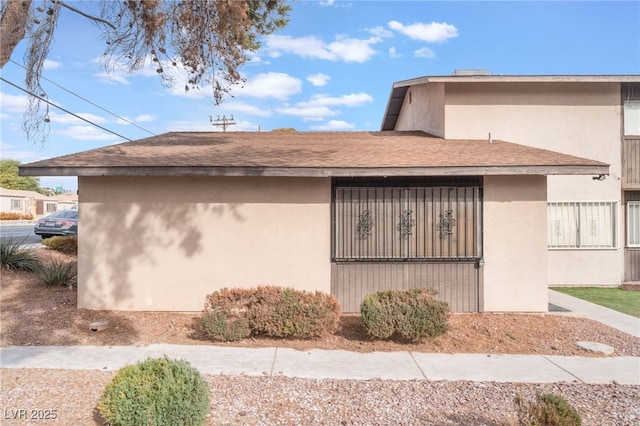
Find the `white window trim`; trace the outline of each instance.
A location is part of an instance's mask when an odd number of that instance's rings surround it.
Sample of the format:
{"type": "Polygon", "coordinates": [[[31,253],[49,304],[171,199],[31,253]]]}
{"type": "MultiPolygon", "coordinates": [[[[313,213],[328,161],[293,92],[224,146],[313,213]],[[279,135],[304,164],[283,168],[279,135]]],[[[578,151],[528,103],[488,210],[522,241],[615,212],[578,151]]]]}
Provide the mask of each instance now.
{"type": "MultiPolygon", "coordinates": [[[[630,224],[631,208],[632,206],[640,210],[640,201],[628,201],[626,209],[627,210],[626,221],[626,247],[635,248],[640,248],[640,237],[637,243],[628,243],[631,239],[631,227],[628,225],[630,224]]],[[[640,217],[640,212],[638,214],[640,217]]]]}
{"type": "Polygon", "coordinates": [[[18,198],[12,198],[11,201],[11,210],[22,210],[23,206],[23,200],[18,198]],[[15,207],[16,203],[19,206],[15,207]]]}
{"type": "MultiPolygon", "coordinates": [[[[608,246],[593,247],[595,246],[579,246],[579,245],[567,247],[553,247],[548,240],[547,244],[547,249],[550,251],[565,251],[569,250],[588,251],[599,250],[597,251],[608,250],[616,250],[619,248],[618,237],[618,208],[619,200],[570,200],[572,201],[561,200],[547,201],[547,215],[549,215],[549,206],[552,204],[574,204],[578,205],[585,204],[611,204],[613,208],[611,220],[612,231],[612,245],[607,247],[608,246]]],[[[549,218],[547,218],[547,224],[549,227],[549,218]]]]}

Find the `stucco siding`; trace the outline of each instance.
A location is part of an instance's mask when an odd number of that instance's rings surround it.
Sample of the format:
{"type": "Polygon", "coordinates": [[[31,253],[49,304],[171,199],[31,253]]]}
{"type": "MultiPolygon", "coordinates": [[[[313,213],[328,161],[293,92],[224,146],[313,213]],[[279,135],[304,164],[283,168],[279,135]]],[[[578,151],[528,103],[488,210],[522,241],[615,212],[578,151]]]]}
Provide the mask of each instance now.
{"type": "Polygon", "coordinates": [[[547,248],[546,233],[540,231],[546,229],[546,176],[487,176],[484,181],[484,265],[483,310],[498,312],[502,311],[547,312],[547,248]]]}
{"type": "Polygon", "coordinates": [[[444,137],[445,114],[444,103],[444,83],[436,83],[434,84],[425,84],[410,87],[406,95],[400,112],[396,126],[396,130],[409,131],[422,131],[440,137],[444,137]]]}
{"type": "Polygon", "coordinates": [[[79,270],[78,307],[92,309],[198,311],[203,308],[205,295],[223,287],[251,287],[261,285],[279,285],[305,290],[330,291],[331,270],[330,259],[330,207],[331,187],[329,178],[180,177],[176,178],[150,177],[80,177],[79,270]]]}
{"type": "Polygon", "coordinates": [[[622,249],[598,250],[549,250],[549,267],[550,271],[549,286],[609,286],[618,285],[623,281],[624,273],[624,254],[622,249]]]}
{"type": "MultiPolygon", "coordinates": [[[[560,152],[600,161],[610,164],[610,175],[603,181],[593,180],[591,176],[548,176],[548,201],[613,201],[618,203],[616,240],[620,242],[624,240],[623,211],[620,207],[621,189],[621,104],[619,83],[595,83],[589,84],[563,83],[512,83],[508,84],[488,83],[479,84],[467,83],[451,83],[446,85],[446,124],[445,137],[450,138],[488,138],[490,133],[492,138],[560,152]]],[[[617,249],[595,250],[549,250],[549,279],[551,284],[574,285],[618,285],[622,278],[623,252],[619,243],[617,249]]]]}
{"type": "MultiPolygon", "coordinates": [[[[580,84],[562,83],[520,83],[504,84],[488,83],[482,84],[460,83],[446,85],[446,120],[445,135],[446,139],[469,138],[487,138],[490,132],[492,138],[560,152],[605,162],[611,165],[612,178],[609,183],[598,187],[611,187],[620,176],[621,168],[621,104],[619,83],[580,84]]],[[[549,195],[555,198],[557,194],[564,195],[563,187],[549,188],[549,195]]],[[[581,194],[593,192],[594,188],[581,188],[581,194]]],[[[577,179],[590,179],[590,177],[577,177],[577,179]]]]}

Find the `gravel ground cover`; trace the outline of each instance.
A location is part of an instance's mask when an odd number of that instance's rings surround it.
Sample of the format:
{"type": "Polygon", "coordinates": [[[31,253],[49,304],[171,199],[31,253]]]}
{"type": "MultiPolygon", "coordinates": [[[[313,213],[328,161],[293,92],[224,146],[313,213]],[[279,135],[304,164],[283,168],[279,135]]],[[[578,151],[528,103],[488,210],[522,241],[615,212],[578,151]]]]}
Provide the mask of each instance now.
{"type": "MultiPolygon", "coordinates": [[[[212,399],[208,425],[517,425],[516,409],[513,401],[516,393],[532,401],[536,393],[553,393],[563,397],[578,410],[585,426],[631,426],[640,424],[640,387],[614,384],[590,385],[575,383],[535,384],[371,380],[322,380],[279,377],[217,376],[205,376],[210,386],[212,399]]],[[[3,409],[2,424],[12,425],[39,424],[80,425],[97,425],[102,423],[95,406],[105,386],[116,372],[64,370],[2,370],[0,374],[3,385],[0,393],[3,409]],[[55,413],[56,420],[10,419],[11,413],[20,415],[22,409],[26,416],[55,413]]]]}

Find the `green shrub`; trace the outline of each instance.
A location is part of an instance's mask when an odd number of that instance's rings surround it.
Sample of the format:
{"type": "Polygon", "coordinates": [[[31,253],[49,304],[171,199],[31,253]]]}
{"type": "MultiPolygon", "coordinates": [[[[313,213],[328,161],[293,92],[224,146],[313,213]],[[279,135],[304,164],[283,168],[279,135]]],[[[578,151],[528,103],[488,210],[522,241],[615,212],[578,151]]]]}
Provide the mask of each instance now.
{"type": "Polygon", "coordinates": [[[236,341],[250,336],[252,331],[247,318],[243,316],[230,317],[227,313],[216,308],[206,312],[202,319],[201,327],[205,334],[216,340],[227,341],[236,341]]]}
{"type": "Polygon", "coordinates": [[[55,257],[51,257],[46,261],[41,263],[36,271],[39,279],[42,284],[48,287],[58,286],[77,287],[77,261],[68,261],[55,257]]]}
{"type": "Polygon", "coordinates": [[[41,244],[42,244],[51,249],[65,254],[73,255],[77,255],[77,236],[55,236],[53,237],[42,240],[41,244]]]}
{"type": "Polygon", "coordinates": [[[21,246],[21,241],[10,239],[0,241],[0,261],[2,268],[14,270],[36,271],[39,267],[39,263],[33,254],[32,250],[21,246]]]}
{"type": "Polygon", "coordinates": [[[566,400],[559,396],[552,394],[537,394],[535,402],[525,402],[520,395],[515,396],[515,401],[518,412],[519,425],[524,426],[581,426],[581,418],[577,412],[566,400]]]}
{"type": "Polygon", "coordinates": [[[210,408],[210,401],[208,385],[198,371],[187,362],[182,360],[169,360],[166,356],[163,358],[151,359],[122,368],[107,385],[97,407],[103,418],[112,426],[127,425],[203,425],[210,408]]]}
{"type": "Polygon", "coordinates": [[[333,296],[320,292],[315,293],[274,286],[263,286],[249,289],[222,289],[207,296],[202,324],[202,329],[208,337],[217,340],[231,341],[254,335],[264,335],[272,337],[301,338],[313,338],[333,333],[337,330],[341,309],[339,303],[333,296]]]}
{"type": "Polygon", "coordinates": [[[255,301],[247,312],[252,328],[259,334],[263,334],[273,337],[304,338],[313,338],[333,333],[337,328],[341,311],[339,303],[335,298],[325,293],[299,291],[289,288],[270,287],[256,293],[255,301]]]}
{"type": "Polygon", "coordinates": [[[400,290],[382,291],[370,294],[365,297],[361,305],[361,323],[366,332],[372,337],[384,339],[396,337],[417,341],[440,335],[447,331],[449,312],[449,306],[446,302],[435,299],[436,292],[431,289],[412,289],[408,290],[400,290]]]}

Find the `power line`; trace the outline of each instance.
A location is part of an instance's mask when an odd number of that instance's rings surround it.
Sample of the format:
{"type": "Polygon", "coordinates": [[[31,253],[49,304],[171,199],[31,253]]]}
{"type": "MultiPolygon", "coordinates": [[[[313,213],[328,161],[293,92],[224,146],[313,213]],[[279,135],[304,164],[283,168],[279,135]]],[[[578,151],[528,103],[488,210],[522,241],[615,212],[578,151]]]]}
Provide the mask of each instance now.
{"type": "Polygon", "coordinates": [[[52,106],[61,110],[66,113],[86,122],[107,132],[119,137],[128,141],[132,141],[132,140],[115,132],[108,129],[78,115],[68,110],[63,108],[56,104],[40,96],[35,94],[30,91],[19,86],[7,80],[0,76],[0,80],[28,94],[39,99],[52,106]]]}
{"type": "MultiPolygon", "coordinates": [[[[105,112],[109,114],[150,134],[153,136],[156,136],[156,134],[134,123],[129,120],[114,113],[81,96],[70,90],[47,78],[40,74],[39,77],[49,82],[63,90],[71,94],[105,112]]],[[[25,66],[10,59],[10,62],[21,67],[26,70],[25,66]]]]}

